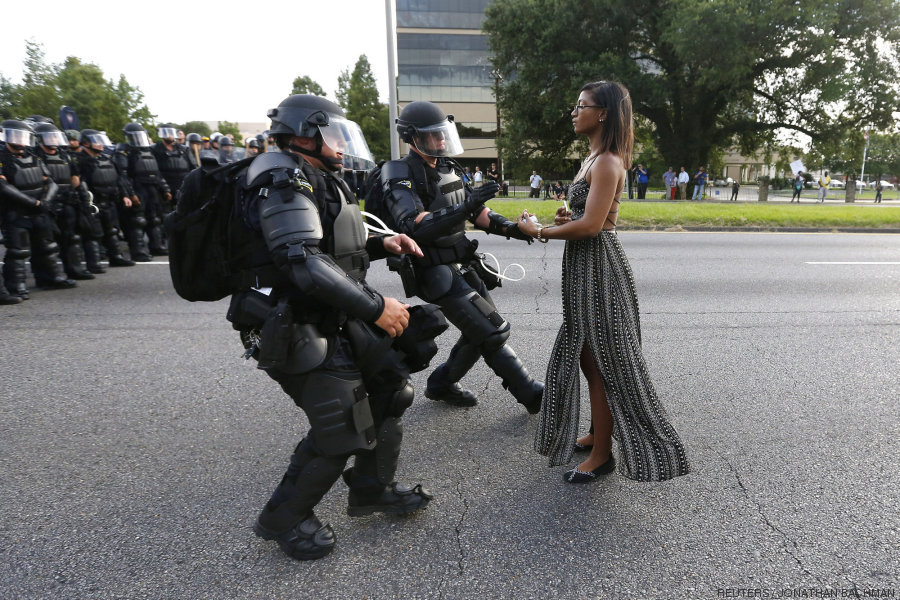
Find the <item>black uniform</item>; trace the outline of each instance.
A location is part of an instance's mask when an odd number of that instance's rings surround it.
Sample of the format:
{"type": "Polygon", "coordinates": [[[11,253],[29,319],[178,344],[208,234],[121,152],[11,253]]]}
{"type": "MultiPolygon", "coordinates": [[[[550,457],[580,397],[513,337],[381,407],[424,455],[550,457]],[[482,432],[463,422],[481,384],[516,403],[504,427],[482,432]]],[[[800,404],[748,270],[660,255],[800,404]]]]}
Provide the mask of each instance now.
{"type": "Polygon", "coordinates": [[[120,221],[133,259],[140,261],[151,261],[151,255],[166,255],[167,251],[162,226],[164,211],[165,194],[170,193],[170,189],[159,168],[156,158],[149,147],[132,146],[128,144],[121,144],[114,156],[116,163],[129,179],[133,190],[140,202],[129,207],[120,206],[120,221]]]}
{"type": "Polygon", "coordinates": [[[356,198],[341,179],[332,173],[313,168],[298,155],[286,152],[264,154],[255,158],[241,178],[243,238],[236,253],[243,257],[239,262],[259,288],[273,288],[269,295],[250,290],[233,295],[228,315],[248,351],[306,414],[311,425],[307,436],[296,446],[287,471],[257,520],[257,534],[267,539],[276,539],[291,556],[300,559],[318,558],[332,549],[333,531],[319,522],[311,511],[342,473],[350,455],[356,455],[354,467],[343,473],[350,490],[348,513],[354,515],[384,512],[406,513],[423,508],[431,496],[419,486],[407,487],[394,483],[402,435],[401,416],[414,399],[408,380],[409,369],[422,370],[437,350],[431,339],[447,325],[436,308],[417,311],[425,330],[416,333],[412,323],[403,336],[394,340],[373,324],[383,312],[384,298],[364,281],[370,259],[385,256],[382,238],[367,238],[356,198]]]}
{"type": "MultiPolygon", "coordinates": [[[[184,179],[189,172],[198,165],[192,165],[191,154],[187,147],[176,142],[172,144],[172,150],[168,149],[162,141],[158,141],[152,146],[151,150],[156,159],[160,173],[166,182],[171,193],[175,194],[180,188],[184,179]]],[[[172,210],[171,202],[163,201],[163,211],[165,215],[172,210]]]]}
{"type": "Polygon", "coordinates": [[[58,188],[49,175],[49,171],[40,158],[25,148],[22,154],[13,154],[4,145],[0,151],[0,168],[5,179],[0,181],[0,210],[2,214],[4,240],[7,250],[3,267],[5,284],[10,292],[24,299],[29,297],[26,279],[26,259],[31,259],[32,272],[39,287],[61,288],[74,287],[76,283],[65,276],[59,256],[59,248],[54,239],[54,225],[50,210],[54,203],[58,188]]]}
{"type": "MultiPolygon", "coordinates": [[[[491,277],[486,272],[479,274],[475,260],[476,243],[465,236],[466,218],[473,222],[484,206],[472,202],[472,195],[488,189],[497,190],[493,182],[473,191],[464,184],[461,171],[455,162],[438,157],[436,167],[432,167],[417,153],[411,152],[405,158],[384,163],[381,173],[385,204],[394,229],[415,239],[425,254],[424,258],[412,257],[416,290],[408,290],[424,300],[439,305],[446,317],[462,333],[446,361],[429,376],[426,396],[462,405],[475,405],[475,396],[457,384],[481,356],[502,380],[504,387],[533,414],[539,410],[544,385],[532,379],[514,352],[506,343],[511,326],[497,311],[482,276],[491,277]],[[433,213],[416,224],[416,217],[422,212],[433,213]],[[475,210],[464,209],[468,202],[475,210]]],[[[491,212],[488,232],[525,239],[514,224],[501,215],[491,212]]],[[[497,280],[491,280],[491,286],[496,288],[497,280]]]]}
{"type": "Polygon", "coordinates": [[[66,151],[59,147],[52,154],[41,146],[37,146],[36,152],[45,163],[52,178],[59,188],[56,200],[52,209],[59,232],[57,238],[60,248],[60,254],[66,274],[73,279],[93,279],[94,277],[87,269],[82,233],[90,226],[86,222],[88,198],[85,190],[73,188],[72,177],[78,175],[77,161],[66,151]]]}
{"type": "Polygon", "coordinates": [[[105,249],[111,266],[129,266],[135,264],[123,256],[119,243],[120,224],[118,208],[122,205],[122,197],[131,197],[134,193],[128,180],[119,170],[108,153],[100,153],[94,158],[85,149],[77,154],[79,171],[82,182],[86,184],[93,195],[93,202],[98,210],[94,224],[89,234],[91,243],[86,245],[88,265],[92,264],[94,254],[99,255],[98,242],[102,242],[105,249]]]}

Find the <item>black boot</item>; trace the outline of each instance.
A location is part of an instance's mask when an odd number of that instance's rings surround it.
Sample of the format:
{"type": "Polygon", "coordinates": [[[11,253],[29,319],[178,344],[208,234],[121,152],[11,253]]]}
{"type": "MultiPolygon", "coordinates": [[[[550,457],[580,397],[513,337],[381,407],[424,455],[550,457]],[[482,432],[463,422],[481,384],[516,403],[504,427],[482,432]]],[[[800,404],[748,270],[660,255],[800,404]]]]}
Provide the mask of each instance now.
{"type": "Polygon", "coordinates": [[[165,256],[169,254],[161,225],[153,225],[148,229],[149,245],[149,251],[152,256],[165,256]]]}
{"type": "Polygon", "coordinates": [[[105,247],[110,267],[127,267],[135,265],[135,261],[125,258],[122,254],[117,237],[112,236],[105,240],[105,247]]]}
{"type": "Polygon", "coordinates": [[[489,367],[502,379],[502,384],[530,414],[537,414],[540,410],[543,395],[544,385],[532,379],[515,353],[509,346],[505,344],[496,350],[484,354],[484,358],[489,367]]]}
{"type": "Polygon", "coordinates": [[[426,397],[434,400],[443,401],[453,405],[469,407],[477,405],[477,397],[472,392],[461,387],[458,382],[472,367],[477,361],[481,354],[479,348],[473,344],[466,343],[463,337],[453,346],[447,361],[432,372],[428,379],[425,393],[426,397]]]}
{"type": "Polygon", "coordinates": [[[87,269],[90,273],[97,274],[102,274],[106,272],[106,269],[101,265],[100,248],[99,243],[95,240],[89,240],[84,242],[84,252],[87,269]]]}
{"type": "Polygon", "coordinates": [[[85,258],[84,248],[82,247],[80,237],[70,241],[69,245],[65,248],[65,255],[66,259],[64,262],[65,271],[68,277],[74,280],[90,280],[95,278],[93,274],[87,269],[85,258]]]}
{"type": "Polygon", "coordinates": [[[2,275],[2,271],[0,271],[0,305],[10,305],[22,303],[23,299],[16,295],[11,294],[6,287],[2,275]]]}
{"type": "Polygon", "coordinates": [[[279,532],[273,531],[263,526],[259,518],[254,527],[255,534],[263,539],[276,541],[285,553],[297,560],[314,560],[324,557],[333,551],[335,544],[335,533],[329,524],[323,525],[311,511],[308,516],[289,529],[279,532]]]}
{"type": "Polygon", "coordinates": [[[350,486],[353,481],[353,469],[348,469],[343,473],[343,478],[350,488],[347,511],[349,516],[354,517],[378,513],[405,515],[425,508],[434,496],[419,484],[412,486],[393,482],[388,486],[380,485],[364,487],[350,486]]]}

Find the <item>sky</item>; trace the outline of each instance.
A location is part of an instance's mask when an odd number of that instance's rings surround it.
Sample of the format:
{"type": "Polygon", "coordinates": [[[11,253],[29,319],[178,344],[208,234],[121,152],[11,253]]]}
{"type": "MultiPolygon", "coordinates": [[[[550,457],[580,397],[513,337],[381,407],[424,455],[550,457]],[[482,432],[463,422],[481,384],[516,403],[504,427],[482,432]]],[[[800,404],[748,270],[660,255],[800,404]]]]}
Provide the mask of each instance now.
{"type": "Polygon", "coordinates": [[[388,74],[384,0],[342,0],[335,3],[309,0],[277,0],[224,2],[155,0],[144,3],[102,0],[78,3],[43,0],[40,13],[48,16],[17,19],[5,24],[0,39],[0,74],[17,84],[22,82],[26,40],[41,43],[47,64],[61,64],[69,55],[99,66],[107,80],[117,81],[121,74],[144,93],[144,102],[160,122],[217,121],[266,122],[266,112],[290,94],[294,78],[305,74],[321,85],[333,101],[340,72],[352,69],[361,54],[368,56],[382,101],[388,102],[388,74]]]}

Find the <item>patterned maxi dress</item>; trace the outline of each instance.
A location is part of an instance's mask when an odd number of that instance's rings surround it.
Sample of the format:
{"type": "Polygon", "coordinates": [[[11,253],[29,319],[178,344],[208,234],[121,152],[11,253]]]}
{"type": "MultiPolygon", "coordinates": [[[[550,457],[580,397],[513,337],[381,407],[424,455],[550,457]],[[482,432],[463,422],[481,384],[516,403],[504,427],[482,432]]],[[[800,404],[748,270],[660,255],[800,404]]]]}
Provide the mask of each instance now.
{"type": "MultiPolygon", "coordinates": [[[[643,481],[660,481],[688,473],[688,465],[684,447],[661,407],[642,355],[638,303],[631,269],[615,231],[603,231],[594,238],[566,242],[562,267],[563,322],[554,345],[547,371],[540,423],[535,436],[535,450],[549,457],[551,466],[571,461],[579,424],[580,404],[580,354],[584,343],[588,345],[603,379],[613,419],[613,436],[619,446],[618,469],[628,478],[643,481]]],[[[571,185],[570,206],[573,221],[583,217],[589,186],[582,178],[571,185]]]]}

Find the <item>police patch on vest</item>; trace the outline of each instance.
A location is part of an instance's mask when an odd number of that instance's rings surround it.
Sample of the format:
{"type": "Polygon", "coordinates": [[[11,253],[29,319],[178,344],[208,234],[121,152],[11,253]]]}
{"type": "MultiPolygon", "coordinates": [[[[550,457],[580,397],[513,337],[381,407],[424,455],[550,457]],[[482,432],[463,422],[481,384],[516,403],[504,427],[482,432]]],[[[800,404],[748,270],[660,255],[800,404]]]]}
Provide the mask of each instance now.
{"type": "Polygon", "coordinates": [[[309,194],[313,194],[313,188],[312,184],[304,179],[295,179],[294,184],[295,188],[299,190],[302,189],[308,190],[309,194]]]}
{"type": "Polygon", "coordinates": [[[412,184],[410,180],[402,180],[397,182],[398,185],[401,185],[405,187],[410,189],[412,188],[412,184]]]}

